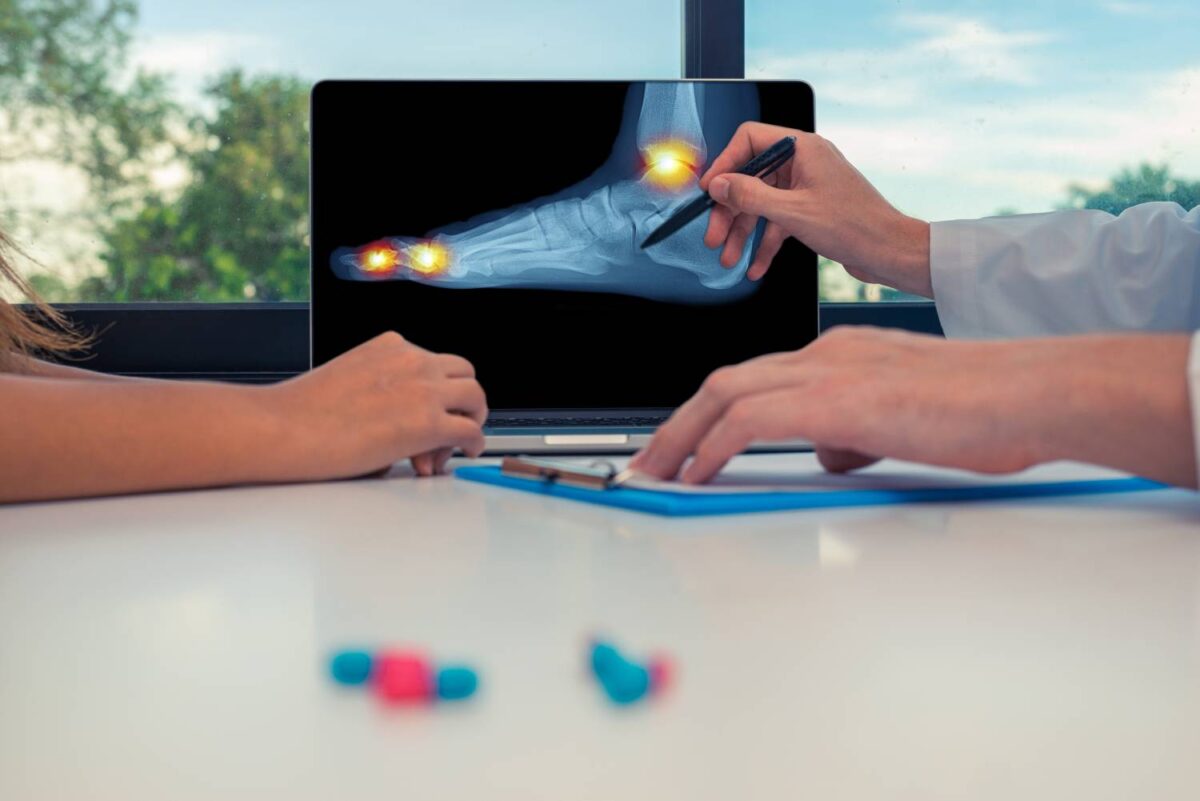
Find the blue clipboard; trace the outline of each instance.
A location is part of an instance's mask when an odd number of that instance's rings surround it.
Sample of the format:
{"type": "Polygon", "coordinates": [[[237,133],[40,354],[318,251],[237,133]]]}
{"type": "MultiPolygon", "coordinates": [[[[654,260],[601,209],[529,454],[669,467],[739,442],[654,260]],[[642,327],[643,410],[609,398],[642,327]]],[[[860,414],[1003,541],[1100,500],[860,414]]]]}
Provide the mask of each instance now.
{"type": "Polygon", "coordinates": [[[784,491],[730,492],[707,494],[650,490],[631,487],[589,488],[503,474],[498,466],[467,466],[456,469],[454,475],[461,479],[544,495],[668,516],[701,516],[776,511],[934,502],[957,502],[1057,496],[1107,494],[1162,489],[1165,485],[1143,478],[1125,477],[1019,483],[985,483],[963,486],[905,489],[844,489],[795,492],[784,491]]]}

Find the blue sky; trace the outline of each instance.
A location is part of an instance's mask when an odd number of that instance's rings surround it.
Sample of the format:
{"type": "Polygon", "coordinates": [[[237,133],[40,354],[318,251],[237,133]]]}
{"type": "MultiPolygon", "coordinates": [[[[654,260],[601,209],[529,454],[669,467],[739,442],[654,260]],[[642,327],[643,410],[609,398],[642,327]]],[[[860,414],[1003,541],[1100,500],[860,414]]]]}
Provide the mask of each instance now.
{"type": "Polygon", "coordinates": [[[832,139],[889,196],[910,212],[934,218],[980,216],[1005,208],[1027,211],[1048,210],[1064,200],[1067,183],[1099,184],[1120,168],[1144,161],[1169,164],[1187,177],[1200,179],[1200,5],[1193,2],[1101,0],[922,3],[846,0],[832,5],[778,0],[747,0],[747,76],[802,77],[813,84],[818,100],[818,129],[832,139]]]}
{"type": "Polygon", "coordinates": [[[269,2],[211,0],[201,3],[182,3],[177,0],[141,0],[140,25],[144,55],[166,67],[183,65],[188,81],[209,62],[212,67],[234,62],[264,69],[284,70],[311,77],[678,77],[680,61],[680,3],[676,0],[402,0],[395,2],[364,0],[269,2]]]}
{"type": "MultiPolygon", "coordinates": [[[[1119,168],[1144,160],[1169,163],[1185,175],[1200,179],[1200,5],[1172,0],[1101,0],[916,3],[899,0],[845,0],[835,3],[792,0],[747,0],[747,76],[803,78],[813,84],[818,100],[818,126],[902,209],[933,218],[980,216],[1004,208],[1043,211],[1062,201],[1070,181],[1098,184],[1119,168]]],[[[680,9],[679,0],[465,0],[293,2],[143,0],[136,54],[140,63],[175,73],[180,94],[193,97],[203,78],[231,65],[320,77],[673,77],[679,75],[680,9]]]]}

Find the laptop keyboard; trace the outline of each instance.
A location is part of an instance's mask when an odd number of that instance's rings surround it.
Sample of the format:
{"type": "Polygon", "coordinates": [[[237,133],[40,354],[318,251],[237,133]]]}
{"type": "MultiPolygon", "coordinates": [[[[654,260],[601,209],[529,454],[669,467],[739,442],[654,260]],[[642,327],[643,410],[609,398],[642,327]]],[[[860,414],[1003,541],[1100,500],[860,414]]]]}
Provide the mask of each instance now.
{"type": "Polygon", "coordinates": [[[651,428],[659,426],[667,418],[664,416],[611,416],[607,417],[549,417],[545,418],[531,417],[488,419],[487,426],[492,429],[507,428],[579,427],[644,427],[651,428]]]}

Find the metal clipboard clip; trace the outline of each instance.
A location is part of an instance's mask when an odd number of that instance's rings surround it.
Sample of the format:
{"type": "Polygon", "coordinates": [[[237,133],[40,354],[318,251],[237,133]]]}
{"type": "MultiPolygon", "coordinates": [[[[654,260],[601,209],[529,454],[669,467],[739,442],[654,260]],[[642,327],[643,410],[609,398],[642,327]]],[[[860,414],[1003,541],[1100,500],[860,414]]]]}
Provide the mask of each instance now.
{"type": "Polygon", "coordinates": [[[599,460],[583,465],[550,460],[521,457],[505,457],[501,464],[501,474],[508,476],[541,481],[548,484],[558,483],[566,485],[598,490],[608,490],[620,487],[633,476],[633,470],[619,470],[610,462],[599,460]]]}

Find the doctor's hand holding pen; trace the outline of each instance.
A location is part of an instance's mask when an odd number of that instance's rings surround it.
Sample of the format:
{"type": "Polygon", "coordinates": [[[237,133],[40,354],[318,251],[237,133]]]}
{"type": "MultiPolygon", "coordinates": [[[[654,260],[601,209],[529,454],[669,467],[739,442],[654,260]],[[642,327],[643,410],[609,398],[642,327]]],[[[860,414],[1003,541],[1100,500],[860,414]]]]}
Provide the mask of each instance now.
{"type": "Polygon", "coordinates": [[[700,180],[716,204],[710,215],[705,244],[722,250],[722,264],[734,265],[760,217],[768,221],[748,277],[761,278],[785,239],[793,236],[819,254],[842,263],[853,277],[934,299],[947,339],[867,327],[835,329],[799,352],[767,355],[714,372],[632,461],[633,468],[658,477],[704,483],[752,442],[809,439],[827,470],[854,470],[886,457],[999,474],[1062,458],[1099,464],[1182,486],[1196,487],[1199,440],[1191,419],[1200,420],[1200,335],[1191,335],[1200,325],[1200,207],[1189,212],[1172,203],[1142,203],[1115,217],[1095,210],[928,224],[899,212],[831,144],[815,134],[747,122],[700,180]],[[786,135],[796,137],[794,159],[765,180],[733,171],[786,135]],[[953,341],[1008,337],[1004,342],[953,341]]]}
{"type": "Polygon", "coordinates": [[[842,263],[851,274],[863,281],[885,283],[908,293],[932,297],[929,272],[929,223],[904,215],[892,206],[841,153],[834,144],[818,135],[760,123],[743,123],[726,147],[700,179],[700,186],[719,203],[712,211],[704,243],[711,248],[722,247],[722,265],[729,267],[736,264],[760,216],[769,220],[748,275],[753,281],[763,277],[785,239],[792,236],[827,258],[842,263]],[[734,172],[738,167],[785,136],[795,137],[795,154],[790,161],[764,180],[734,172]]]}

